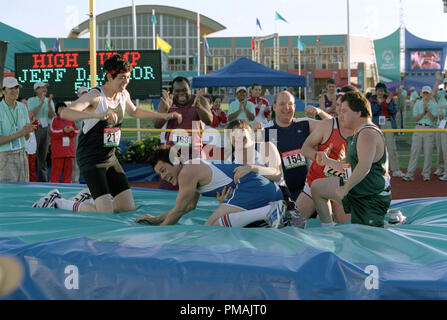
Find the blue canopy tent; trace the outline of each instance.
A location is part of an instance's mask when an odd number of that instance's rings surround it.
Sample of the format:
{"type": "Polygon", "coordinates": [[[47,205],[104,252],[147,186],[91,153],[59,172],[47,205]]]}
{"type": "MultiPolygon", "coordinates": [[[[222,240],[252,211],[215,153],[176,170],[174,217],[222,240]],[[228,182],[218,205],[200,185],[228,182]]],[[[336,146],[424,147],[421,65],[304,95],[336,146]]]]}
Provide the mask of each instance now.
{"type": "Polygon", "coordinates": [[[254,83],[258,83],[264,86],[279,86],[302,87],[306,87],[306,77],[282,71],[274,70],[263,65],[246,58],[242,57],[230,63],[224,67],[210,74],[201,76],[193,77],[192,82],[192,88],[217,87],[227,87],[250,86],[254,83]]]}
{"type": "MultiPolygon", "coordinates": [[[[306,77],[283,71],[274,70],[263,65],[243,57],[232,62],[220,69],[210,74],[194,77],[192,79],[192,88],[217,87],[226,87],[249,86],[257,83],[263,86],[277,86],[300,87],[306,87],[306,77]]],[[[304,111],[303,103],[297,100],[296,102],[298,108],[298,104],[304,111]]],[[[306,91],[304,89],[305,101],[304,105],[307,105],[306,91]]]]}

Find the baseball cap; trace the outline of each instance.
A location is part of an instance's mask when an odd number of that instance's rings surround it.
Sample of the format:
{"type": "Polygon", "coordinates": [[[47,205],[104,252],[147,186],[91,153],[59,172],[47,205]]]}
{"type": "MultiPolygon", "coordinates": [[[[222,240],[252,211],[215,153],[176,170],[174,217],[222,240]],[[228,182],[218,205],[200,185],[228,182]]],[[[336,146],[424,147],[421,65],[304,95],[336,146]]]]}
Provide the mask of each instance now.
{"type": "Polygon", "coordinates": [[[423,86],[421,91],[422,93],[426,92],[428,93],[432,93],[432,90],[430,86],[423,86]]]}
{"type": "Polygon", "coordinates": [[[34,89],[35,90],[41,87],[48,86],[48,83],[42,82],[36,82],[33,87],[34,89]]]}
{"type": "Polygon", "coordinates": [[[387,91],[387,86],[383,83],[379,83],[381,82],[377,83],[376,87],[374,88],[377,90],[381,89],[385,91],[387,91]]]}
{"type": "Polygon", "coordinates": [[[238,87],[236,90],[236,94],[237,93],[242,90],[244,90],[246,93],[247,91],[246,87],[240,86],[242,87],[238,87]]]}
{"type": "Polygon", "coordinates": [[[415,90],[415,87],[412,86],[410,89],[411,90],[415,90]]]}
{"type": "Polygon", "coordinates": [[[18,83],[17,79],[13,77],[5,77],[3,80],[3,88],[11,88],[18,87],[16,86],[22,87],[22,85],[18,83]]]}
{"type": "Polygon", "coordinates": [[[78,88],[78,94],[82,93],[87,92],[89,91],[87,87],[83,86],[82,86],[78,88]]]}

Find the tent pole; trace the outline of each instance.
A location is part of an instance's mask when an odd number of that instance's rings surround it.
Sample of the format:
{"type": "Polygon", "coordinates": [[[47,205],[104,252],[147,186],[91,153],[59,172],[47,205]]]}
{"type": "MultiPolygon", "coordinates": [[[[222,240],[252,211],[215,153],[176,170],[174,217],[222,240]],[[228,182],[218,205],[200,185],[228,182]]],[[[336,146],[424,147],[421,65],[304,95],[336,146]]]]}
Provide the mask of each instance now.
{"type": "Polygon", "coordinates": [[[305,108],[307,105],[307,87],[304,87],[304,94],[305,104],[305,108]]]}

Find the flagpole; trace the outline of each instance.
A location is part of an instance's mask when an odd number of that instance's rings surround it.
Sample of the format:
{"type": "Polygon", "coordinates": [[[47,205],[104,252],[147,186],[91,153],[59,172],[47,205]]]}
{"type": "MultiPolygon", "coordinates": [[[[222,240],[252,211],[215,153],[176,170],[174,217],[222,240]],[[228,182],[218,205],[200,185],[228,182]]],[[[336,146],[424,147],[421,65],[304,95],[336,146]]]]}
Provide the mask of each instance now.
{"type": "MultiPolygon", "coordinates": [[[[204,75],[208,74],[207,73],[207,59],[209,48],[208,49],[206,48],[207,44],[206,35],[204,35],[204,48],[205,46],[204,53],[204,75]]],[[[204,90],[205,94],[208,94],[208,89],[206,86],[204,90]]]]}
{"type": "Polygon", "coordinates": [[[95,0],[90,0],[90,11],[89,15],[90,23],[89,21],[90,34],[90,38],[89,42],[90,46],[90,86],[91,88],[95,87],[97,83],[96,79],[97,71],[96,46],[96,28],[95,5],[95,0]]]}
{"type": "MultiPolygon", "coordinates": [[[[155,24],[153,19],[150,20],[152,20],[153,34],[153,50],[156,50],[156,45],[155,30],[155,24]]],[[[155,16],[155,11],[156,10],[152,9],[152,16],[155,16]]]]}
{"type": "Polygon", "coordinates": [[[349,7],[349,0],[347,0],[347,45],[348,69],[348,76],[347,74],[348,85],[351,85],[351,73],[350,54],[350,26],[349,7]]]}
{"type": "MultiPolygon", "coordinates": [[[[136,11],[135,0],[132,0],[132,13],[133,33],[133,49],[136,50],[137,50],[137,30],[136,11]]],[[[137,129],[140,129],[141,125],[140,120],[139,118],[136,119],[137,129]]],[[[141,140],[141,132],[139,131],[137,131],[137,139],[138,141],[141,140]]],[[[136,99],[136,107],[139,107],[139,99],[136,99]]]]}
{"type": "Polygon", "coordinates": [[[197,11],[197,48],[198,46],[197,55],[197,75],[200,76],[200,15],[197,11]]]}
{"type": "MultiPolygon", "coordinates": [[[[298,36],[298,67],[299,74],[301,77],[301,45],[300,47],[301,42],[300,40],[301,36],[298,36]]],[[[299,98],[301,101],[301,87],[299,87],[299,98]]]]}

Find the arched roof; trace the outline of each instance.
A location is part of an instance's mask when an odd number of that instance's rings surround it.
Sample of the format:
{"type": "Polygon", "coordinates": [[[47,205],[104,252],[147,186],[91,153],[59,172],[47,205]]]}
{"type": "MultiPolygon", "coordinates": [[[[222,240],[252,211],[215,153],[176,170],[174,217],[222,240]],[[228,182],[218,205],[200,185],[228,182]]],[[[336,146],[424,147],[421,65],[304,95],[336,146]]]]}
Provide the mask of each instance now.
{"type": "MultiPolygon", "coordinates": [[[[140,5],[136,7],[136,14],[151,14],[154,9],[156,14],[170,15],[189,20],[196,25],[197,12],[187,10],[175,7],[155,5],[140,5]]],[[[96,23],[99,24],[114,18],[127,15],[132,15],[132,6],[119,8],[96,15],[96,23]]],[[[219,23],[203,15],[200,15],[200,19],[201,35],[206,35],[226,29],[226,27],[219,23]]],[[[70,38],[77,38],[89,32],[89,21],[88,19],[83,22],[71,30],[68,36],[70,38]]]]}

